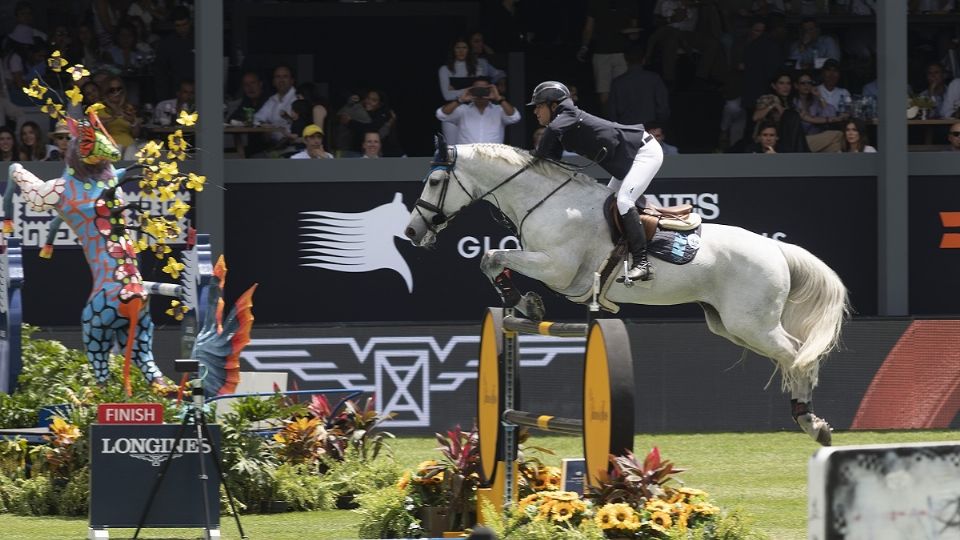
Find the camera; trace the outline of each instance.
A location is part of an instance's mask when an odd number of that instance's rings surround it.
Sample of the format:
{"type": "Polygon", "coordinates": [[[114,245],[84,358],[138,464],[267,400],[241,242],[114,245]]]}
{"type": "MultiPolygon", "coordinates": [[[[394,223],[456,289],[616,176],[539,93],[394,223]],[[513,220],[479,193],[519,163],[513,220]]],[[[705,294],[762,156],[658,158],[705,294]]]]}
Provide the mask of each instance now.
{"type": "Polygon", "coordinates": [[[471,87],[469,91],[472,96],[483,98],[490,96],[490,87],[471,87]]]}

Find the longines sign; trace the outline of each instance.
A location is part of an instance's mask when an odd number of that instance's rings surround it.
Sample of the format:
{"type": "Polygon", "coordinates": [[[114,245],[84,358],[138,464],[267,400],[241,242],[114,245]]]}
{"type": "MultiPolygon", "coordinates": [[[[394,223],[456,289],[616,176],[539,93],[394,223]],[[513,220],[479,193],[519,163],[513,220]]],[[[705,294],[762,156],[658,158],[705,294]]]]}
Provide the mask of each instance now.
{"type": "Polygon", "coordinates": [[[140,517],[163,464],[171,455],[171,461],[147,516],[146,527],[204,527],[203,484],[200,480],[200,455],[204,458],[207,475],[206,494],[212,513],[213,527],[219,522],[219,477],[216,472],[212,450],[220,444],[220,426],[210,425],[212,444],[197,439],[195,427],[184,429],[184,436],[177,440],[181,425],[109,425],[93,424],[91,428],[91,481],[90,526],[94,528],[113,527],[135,527],[140,517]]]}

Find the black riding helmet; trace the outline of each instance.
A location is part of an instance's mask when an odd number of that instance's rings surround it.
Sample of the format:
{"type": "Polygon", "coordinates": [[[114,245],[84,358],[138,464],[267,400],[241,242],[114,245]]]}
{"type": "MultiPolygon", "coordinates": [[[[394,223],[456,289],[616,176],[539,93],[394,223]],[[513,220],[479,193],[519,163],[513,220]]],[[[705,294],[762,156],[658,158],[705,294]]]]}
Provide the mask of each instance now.
{"type": "Polygon", "coordinates": [[[543,103],[560,102],[570,97],[570,92],[564,84],[556,81],[546,81],[537,85],[533,91],[531,102],[526,105],[531,106],[543,103]]]}

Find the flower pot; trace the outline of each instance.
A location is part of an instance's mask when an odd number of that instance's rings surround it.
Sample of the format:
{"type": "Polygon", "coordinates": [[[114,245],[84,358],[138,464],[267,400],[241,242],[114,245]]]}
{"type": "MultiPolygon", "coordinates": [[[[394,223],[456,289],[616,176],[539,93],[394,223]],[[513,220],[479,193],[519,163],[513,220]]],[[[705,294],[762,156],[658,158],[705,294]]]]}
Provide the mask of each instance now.
{"type": "Polygon", "coordinates": [[[418,511],[418,516],[422,524],[422,530],[427,537],[434,538],[440,538],[445,531],[449,530],[450,524],[447,507],[421,507],[418,511]]]}

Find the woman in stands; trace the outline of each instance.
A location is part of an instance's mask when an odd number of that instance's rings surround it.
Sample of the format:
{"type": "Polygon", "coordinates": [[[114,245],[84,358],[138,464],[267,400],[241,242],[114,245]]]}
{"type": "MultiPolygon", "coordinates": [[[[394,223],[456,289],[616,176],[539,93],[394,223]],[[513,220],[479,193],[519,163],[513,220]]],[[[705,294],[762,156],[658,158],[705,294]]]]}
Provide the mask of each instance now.
{"type": "MultiPolygon", "coordinates": [[[[448,54],[447,62],[438,69],[439,87],[445,103],[458,99],[463,90],[471,86],[473,81],[478,78],[484,78],[495,85],[503,76],[503,72],[492,67],[486,59],[477,57],[473,52],[466,38],[456,38],[452,44],[448,54]]],[[[444,136],[449,144],[458,144],[458,130],[455,124],[443,121],[442,126],[444,136]]]]}
{"type": "Polygon", "coordinates": [[[855,153],[859,152],[868,153],[877,153],[876,148],[870,145],[868,138],[865,132],[865,126],[862,120],[858,118],[851,118],[845,123],[844,130],[844,137],[841,152],[848,152],[855,153]]]}

